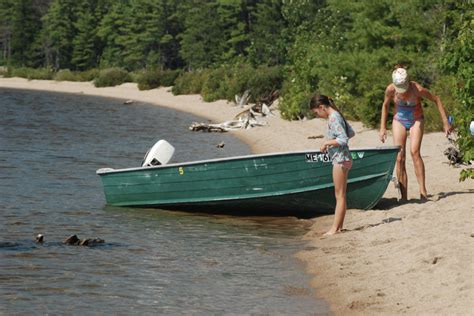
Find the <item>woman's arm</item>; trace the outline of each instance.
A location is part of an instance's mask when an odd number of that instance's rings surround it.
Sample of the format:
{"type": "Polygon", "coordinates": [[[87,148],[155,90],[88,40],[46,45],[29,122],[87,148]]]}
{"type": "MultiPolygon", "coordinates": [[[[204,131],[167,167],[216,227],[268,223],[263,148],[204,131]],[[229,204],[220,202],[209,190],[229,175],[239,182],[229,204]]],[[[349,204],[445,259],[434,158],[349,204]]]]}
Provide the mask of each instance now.
{"type": "Polygon", "coordinates": [[[389,85],[386,89],[385,92],[384,100],[382,105],[381,118],[380,126],[379,137],[382,143],[384,143],[386,139],[387,135],[386,127],[386,123],[388,115],[388,111],[390,102],[393,96],[393,92],[389,85]]]}
{"type": "Polygon", "coordinates": [[[420,96],[424,98],[426,98],[432,101],[436,104],[442,120],[443,124],[443,129],[445,133],[446,136],[448,136],[452,129],[451,125],[449,124],[445,109],[439,97],[433,94],[427,89],[418,84],[416,84],[420,96]]]}

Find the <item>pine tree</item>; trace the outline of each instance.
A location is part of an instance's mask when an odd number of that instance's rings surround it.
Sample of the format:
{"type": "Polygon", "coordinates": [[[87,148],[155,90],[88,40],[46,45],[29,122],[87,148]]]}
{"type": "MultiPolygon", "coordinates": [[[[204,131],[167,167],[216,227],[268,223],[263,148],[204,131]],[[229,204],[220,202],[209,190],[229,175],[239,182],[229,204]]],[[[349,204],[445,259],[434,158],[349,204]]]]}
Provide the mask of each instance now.
{"type": "Polygon", "coordinates": [[[189,67],[195,69],[208,67],[220,60],[225,47],[226,39],[223,26],[218,13],[218,4],[216,1],[192,0],[187,5],[181,16],[184,20],[185,28],[180,36],[181,42],[180,55],[189,67]]]}
{"type": "Polygon", "coordinates": [[[48,11],[43,19],[43,29],[42,38],[43,48],[45,52],[46,64],[52,66],[56,69],[60,69],[71,68],[73,65],[71,61],[74,47],[73,41],[76,33],[76,29],[75,24],[76,20],[75,11],[76,13],[78,3],[73,0],[54,0],[51,4],[48,11]]]}
{"type": "Polygon", "coordinates": [[[144,68],[148,66],[156,66],[161,63],[160,56],[160,40],[164,32],[164,23],[162,15],[162,5],[161,1],[145,0],[136,0],[131,3],[130,14],[128,18],[128,22],[124,27],[124,34],[118,41],[124,46],[123,57],[126,68],[130,70],[144,68]]]}
{"type": "Polygon", "coordinates": [[[29,66],[34,63],[33,56],[33,44],[36,36],[41,27],[40,15],[38,11],[31,0],[19,0],[14,2],[12,9],[12,14],[11,21],[12,25],[11,30],[11,61],[13,65],[22,66],[29,66]]]}
{"type": "Polygon", "coordinates": [[[248,55],[248,49],[250,45],[250,36],[251,28],[253,25],[253,17],[252,13],[255,9],[257,1],[253,0],[220,0],[218,9],[219,18],[223,26],[222,32],[224,33],[225,41],[224,51],[222,53],[222,60],[229,61],[236,57],[244,57],[248,55]]]}
{"type": "Polygon", "coordinates": [[[162,23],[162,28],[163,32],[159,40],[160,62],[165,68],[172,69],[178,68],[184,66],[183,60],[179,56],[180,45],[178,36],[184,30],[184,22],[179,16],[179,12],[182,11],[185,4],[185,0],[161,0],[161,15],[159,18],[160,23],[162,23]]]}
{"type": "Polygon", "coordinates": [[[80,4],[77,14],[78,18],[75,24],[76,34],[73,40],[73,49],[71,62],[75,69],[84,70],[93,68],[97,66],[97,50],[94,48],[97,42],[96,33],[96,22],[90,2],[86,1],[80,4]]]}
{"type": "Polygon", "coordinates": [[[111,67],[115,66],[120,67],[124,65],[123,51],[127,48],[126,47],[123,39],[127,37],[127,24],[130,20],[129,19],[131,12],[130,3],[126,0],[122,0],[124,1],[114,2],[109,11],[102,19],[98,28],[97,33],[99,37],[104,45],[104,49],[100,59],[100,67],[111,67]]]}
{"type": "Polygon", "coordinates": [[[289,41],[288,34],[288,25],[286,20],[282,13],[282,0],[265,0],[258,3],[252,15],[254,21],[251,29],[250,40],[251,44],[249,50],[249,57],[254,65],[258,65],[262,64],[273,65],[284,64],[289,41]]]}
{"type": "Polygon", "coordinates": [[[0,57],[0,64],[6,64],[9,59],[11,55],[11,45],[13,26],[12,20],[13,14],[13,10],[15,2],[14,0],[0,0],[0,50],[1,48],[0,57]]]}

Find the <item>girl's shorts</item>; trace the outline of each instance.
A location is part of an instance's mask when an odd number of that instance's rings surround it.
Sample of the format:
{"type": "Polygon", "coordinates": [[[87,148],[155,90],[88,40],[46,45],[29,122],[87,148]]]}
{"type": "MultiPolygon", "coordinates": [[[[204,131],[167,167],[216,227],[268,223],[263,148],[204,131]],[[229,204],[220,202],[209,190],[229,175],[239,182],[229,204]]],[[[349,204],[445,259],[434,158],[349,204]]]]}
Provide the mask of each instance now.
{"type": "Polygon", "coordinates": [[[339,166],[348,170],[350,170],[352,166],[352,160],[348,161],[345,161],[338,163],[337,162],[333,163],[334,165],[339,166]]]}

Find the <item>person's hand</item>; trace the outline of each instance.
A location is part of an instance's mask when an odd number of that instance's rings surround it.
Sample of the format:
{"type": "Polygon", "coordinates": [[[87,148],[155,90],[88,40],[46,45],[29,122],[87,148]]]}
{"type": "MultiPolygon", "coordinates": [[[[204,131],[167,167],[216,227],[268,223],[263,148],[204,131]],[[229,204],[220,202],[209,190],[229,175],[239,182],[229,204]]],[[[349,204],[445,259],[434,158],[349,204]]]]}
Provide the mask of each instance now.
{"type": "Polygon", "coordinates": [[[381,142],[384,143],[387,137],[387,132],[385,128],[381,128],[379,132],[379,137],[381,142]]]}
{"type": "Polygon", "coordinates": [[[327,152],[328,148],[328,146],[326,142],[324,142],[320,147],[320,151],[324,153],[327,152]]]}
{"type": "Polygon", "coordinates": [[[447,122],[443,124],[443,129],[446,137],[448,137],[451,132],[452,132],[453,128],[448,122],[447,122]]]}

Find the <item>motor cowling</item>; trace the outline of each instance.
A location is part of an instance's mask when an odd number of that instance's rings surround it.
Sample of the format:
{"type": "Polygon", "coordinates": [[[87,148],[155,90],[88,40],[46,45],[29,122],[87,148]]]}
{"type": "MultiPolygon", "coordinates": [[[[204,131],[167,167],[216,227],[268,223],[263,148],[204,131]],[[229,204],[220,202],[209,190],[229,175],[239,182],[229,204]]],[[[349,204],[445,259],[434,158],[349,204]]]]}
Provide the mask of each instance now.
{"type": "Polygon", "coordinates": [[[165,140],[159,140],[149,149],[144,158],[142,163],[142,167],[149,166],[154,166],[167,164],[173,156],[175,149],[172,145],[165,140]]]}

